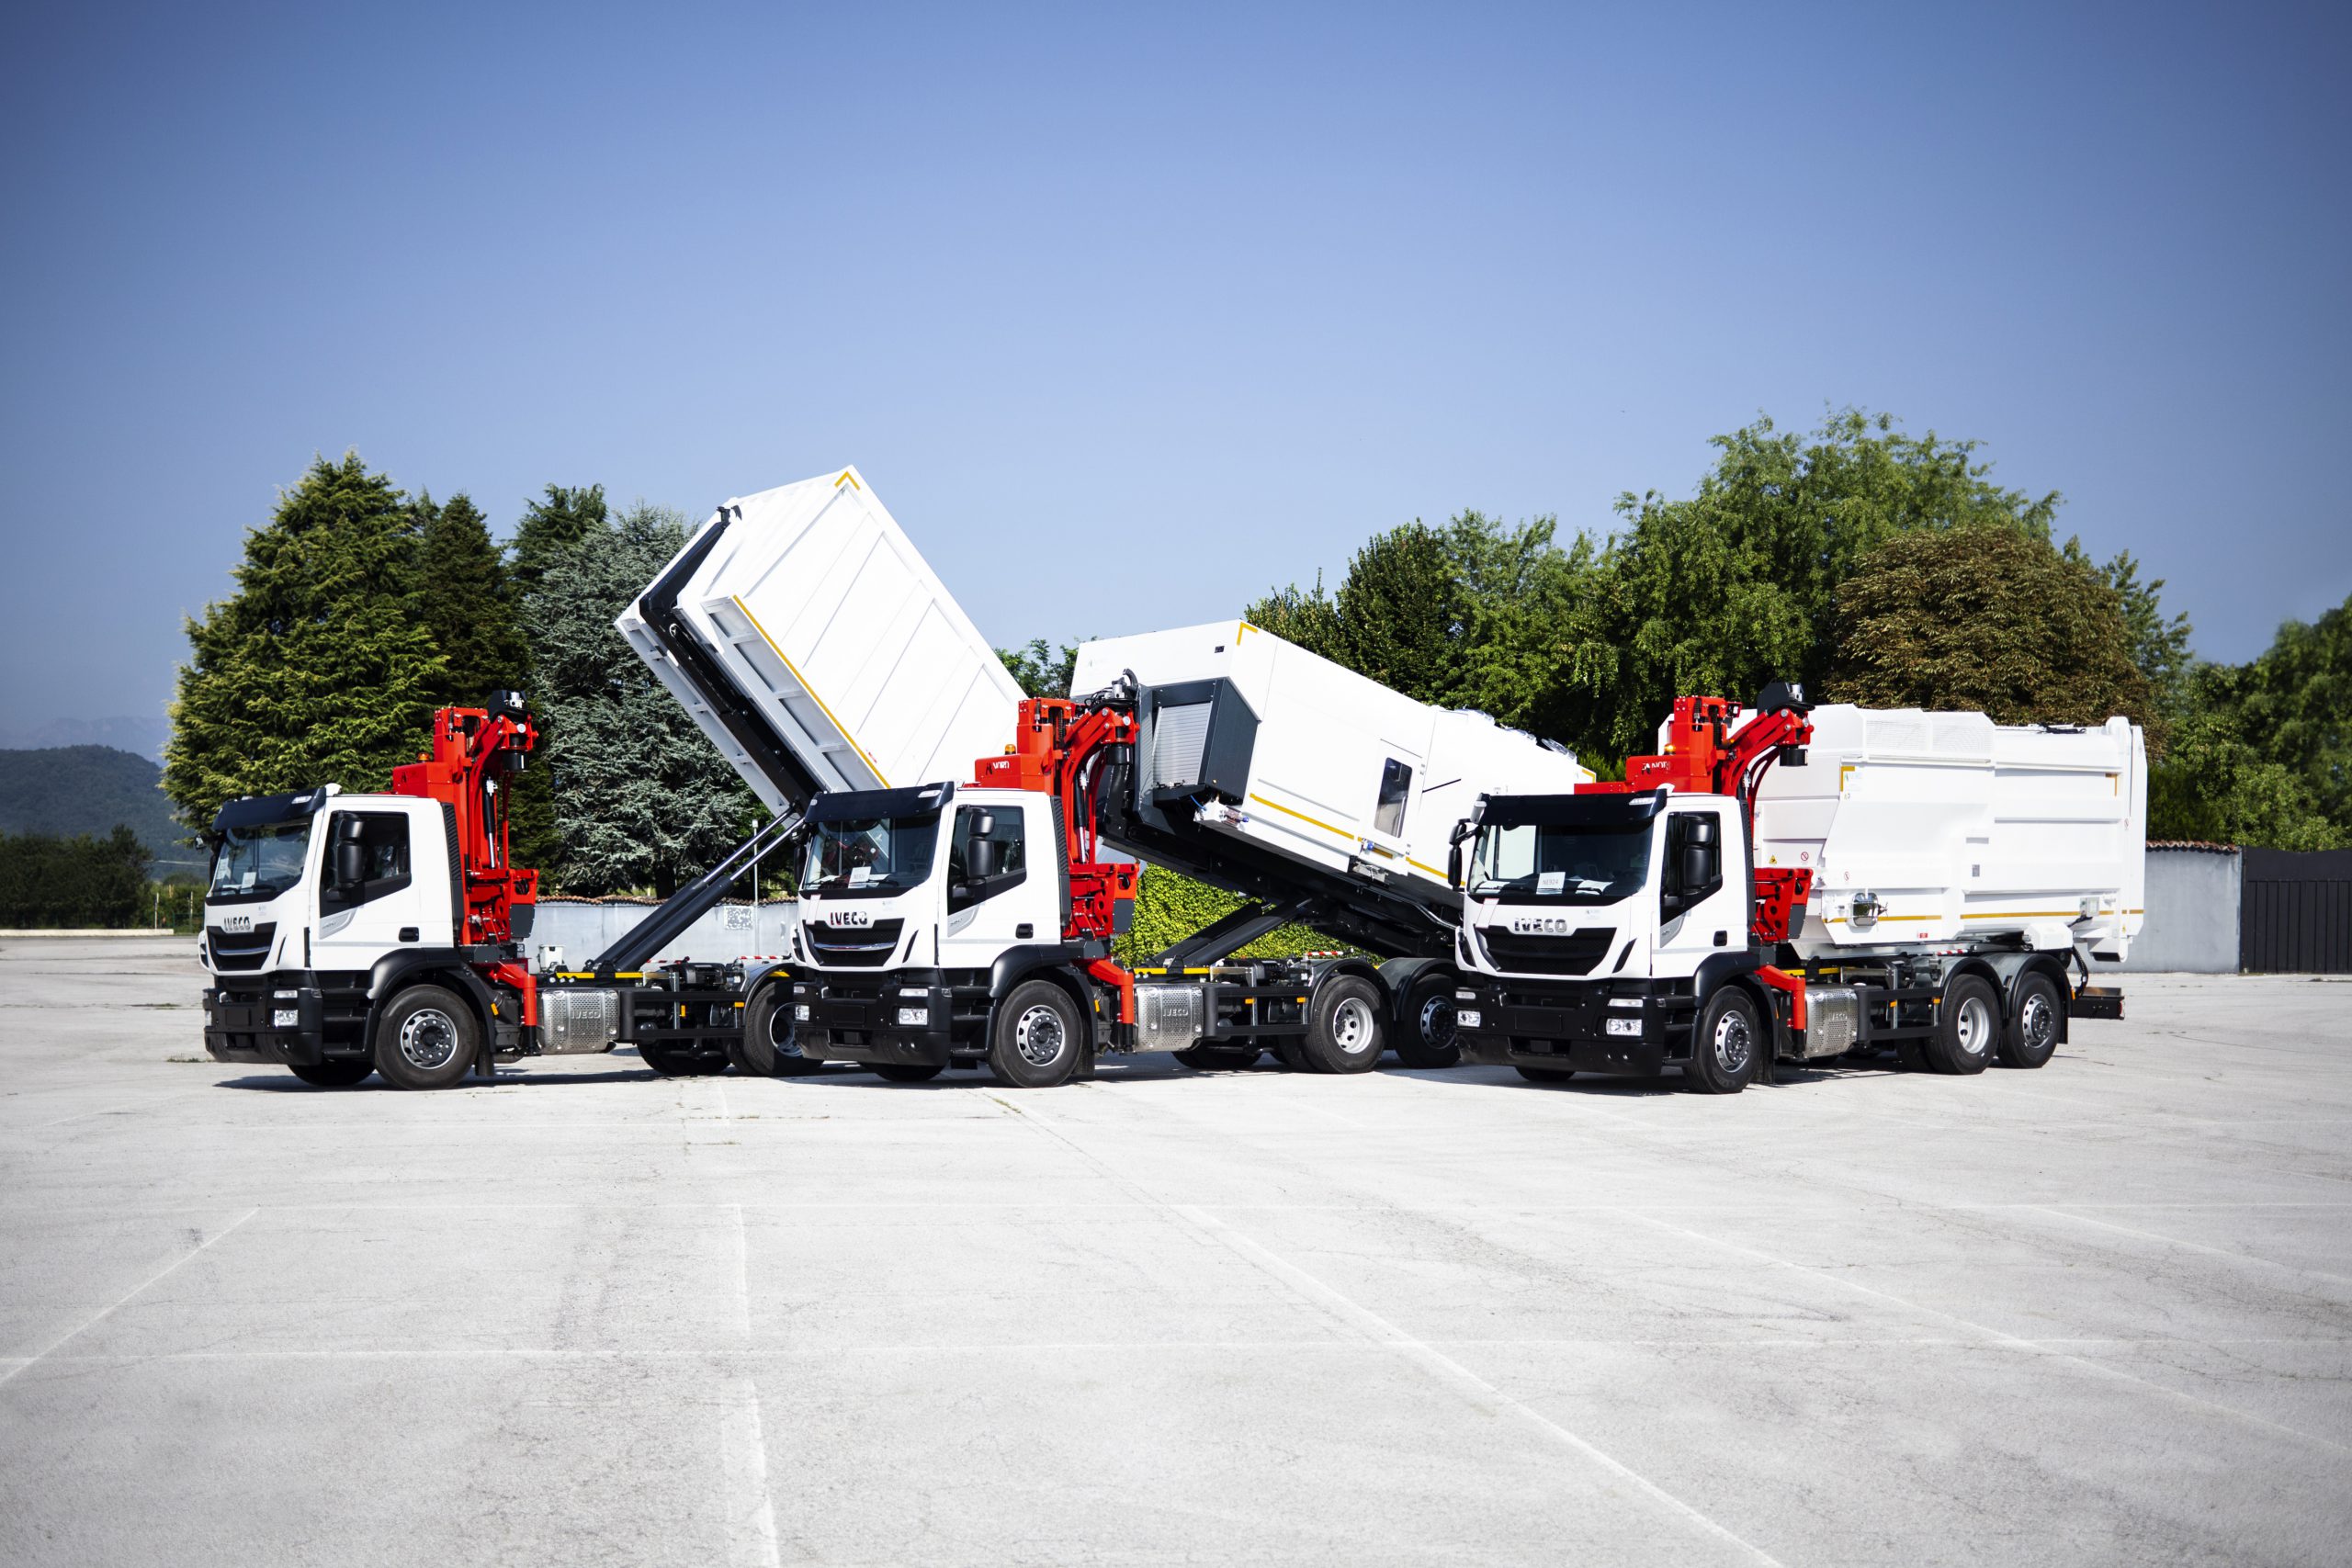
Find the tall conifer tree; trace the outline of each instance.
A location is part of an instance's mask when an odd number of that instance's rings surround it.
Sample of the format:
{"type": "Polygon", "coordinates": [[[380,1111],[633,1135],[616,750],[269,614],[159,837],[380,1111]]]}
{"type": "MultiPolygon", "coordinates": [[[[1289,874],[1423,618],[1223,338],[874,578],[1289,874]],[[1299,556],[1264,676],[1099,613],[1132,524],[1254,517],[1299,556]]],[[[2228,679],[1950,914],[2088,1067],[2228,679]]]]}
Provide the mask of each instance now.
{"type": "Polygon", "coordinates": [[[481,705],[492,692],[524,687],[529,659],[504,557],[491,538],[484,516],[461,491],[437,507],[427,494],[416,505],[421,526],[419,570],[423,611],[448,666],[440,700],[453,705],[481,705]]]}
{"type": "Polygon", "coordinates": [[[402,494],[351,451],[337,462],[320,457],[280,499],[269,524],[248,532],[235,593],[186,623],[193,655],[179,672],[163,783],[185,823],[201,829],[226,798],[335,782],[349,790],[384,789],[393,765],[413,755],[449,675],[423,607],[417,568],[419,531],[415,512],[402,494]]]}

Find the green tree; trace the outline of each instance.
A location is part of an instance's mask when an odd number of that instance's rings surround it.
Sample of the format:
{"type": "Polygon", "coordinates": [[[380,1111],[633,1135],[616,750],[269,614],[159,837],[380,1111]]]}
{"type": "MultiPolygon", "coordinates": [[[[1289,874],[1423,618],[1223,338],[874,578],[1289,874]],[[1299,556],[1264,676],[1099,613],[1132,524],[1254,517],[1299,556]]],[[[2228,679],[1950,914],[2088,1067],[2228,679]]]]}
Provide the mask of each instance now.
{"type": "Polygon", "coordinates": [[[1690,501],[1626,493],[1616,504],[1625,527],[1605,545],[1563,630],[1560,667],[1569,690],[1562,705],[1570,739],[1583,748],[1618,755],[1644,748],[1675,696],[1690,692],[1748,698],[1775,677],[1817,683],[1830,666],[1835,642],[1833,612],[1840,588],[1871,549],[1899,534],[1993,525],[2044,540],[2062,499],[2055,491],[2037,497],[1994,484],[1973,442],[1905,435],[1891,416],[1849,410],[1831,415],[1810,437],[1779,430],[1769,417],[1712,441],[1718,457],[1690,501]]]}
{"type": "Polygon", "coordinates": [[[2097,569],[2053,547],[2046,539],[2007,525],[1979,524],[1890,536],[1862,558],[1839,594],[1835,659],[1819,696],[1871,706],[1979,710],[2003,725],[2039,722],[2097,725],[2118,714],[2144,723],[2152,699],[2148,682],[2132,660],[2132,637],[2120,595],[2097,569]]]}
{"type": "Polygon", "coordinates": [[[484,516],[462,491],[436,507],[428,493],[415,503],[421,527],[418,558],[422,607],[448,669],[438,701],[447,705],[480,706],[492,692],[524,688],[529,657],[504,558],[491,538],[484,516]]]}
{"type": "Polygon", "coordinates": [[[416,561],[419,529],[408,500],[382,475],[369,472],[355,451],[334,462],[321,457],[280,499],[269,524],[248,531],[235,592],[186,623],[193,656],[179,671],[163,782],[184,823],[199,831],[228,798],[334,782],[350,791],[385,788],[392,765],[413,757],[449,675],[421,598],[416,561]]]}
{"type": "MultiPolygon", "coordinates": [[[[534,603],[548,571],[573,558],[584,540],[607,535],[613,524],[602,484],[569,487],[549,483],[539,499],[526,502],[508,548],[506,577],[518,626],[527,629],[541,611],[534,603]]],[[[554,874],[562,857],[549,770],[540,765],[517,777],[511,803],[510,831],[516,863],[554,874]]],[[[548,706],[539,701],[539,679],[526,634],[525,658],[516,683],[532,700],[539,729],[542,761],[555,750],[554,719],[548,706]]]]}
{"type": "Polygon", "coordinates": [[[2196,664],[2182,676],[2171,743],[2150,774],[2150,834],[2154,838],[2198,839],[2288,850],[2352,847],[2352,599],[2311,623],[2287,622],[2265,654],[2245,665],[2196,664]]]}
{"type": "Polygon", "coordinates": [[[570,488],[549,483],[539,500],[526,502],[510,545],[510,571],[517,593],[526,600],[552,567],[569,558],[584,539],[609,529],[613,522],[602,484],[570,488]]]}
{"type": "Polygon", "coordinates": [[[1035,638],[1023,648],[1013,649],[997,649],[995,652],[1027,696],[1035,697],[1062,697],[1069,695],[1078,649],[1076,645],[1060,644],[1057,654],[1044,638],[1035,638]]]}
{"type": "Polygon", "coordinates": [[[0,834],[0,927],[40,928],[127,927],[151,919],[151,901],[145,876],[150,855],[130,826],[119,823],[107,835],[0,834]]]}
{"type": "Polygon", "coordinates": [[[663,897],[733,849],[759,818],[759,805],[733,771],[629,649],[611,622],[684,543],[687,519],[674,511],[639,504],[581,537],[567,555],[552,561],[526,602],[526,625],[534,652],[560,850],[551,868],[566,890],[594,894],[650,887],[663,897]]]}

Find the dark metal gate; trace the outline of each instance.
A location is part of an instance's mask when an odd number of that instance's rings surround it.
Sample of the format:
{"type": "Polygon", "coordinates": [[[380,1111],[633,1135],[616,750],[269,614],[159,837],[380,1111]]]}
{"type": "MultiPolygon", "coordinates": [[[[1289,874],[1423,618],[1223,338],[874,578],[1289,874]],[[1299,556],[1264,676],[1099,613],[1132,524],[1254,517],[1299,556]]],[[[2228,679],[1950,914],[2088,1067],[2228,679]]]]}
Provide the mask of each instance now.
{"type": "Polygon", "coordinates": [[[2241,969],[2249,972],[2322,974],[2352,974],[2352,851],[2298,852],[2248,848],[2244,851],[2241,914],[2241,969]]]}

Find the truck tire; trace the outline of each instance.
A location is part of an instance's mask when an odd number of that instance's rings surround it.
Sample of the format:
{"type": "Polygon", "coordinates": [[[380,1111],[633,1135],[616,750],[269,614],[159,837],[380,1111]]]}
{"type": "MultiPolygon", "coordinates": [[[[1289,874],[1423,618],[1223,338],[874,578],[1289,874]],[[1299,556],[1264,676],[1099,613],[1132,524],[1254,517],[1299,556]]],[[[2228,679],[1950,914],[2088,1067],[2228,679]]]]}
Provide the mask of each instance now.
{"type": "Polygon", "coordinates": [[[379,1021],[374,1047],[374,1068],[393,1087],[403,1089],[435,1089],[458,1084],[473,1069],[481,1044],[481,1028],[470,1003],[443,987],[420,984],[398,994],[384,1010],[379,1021]]]}
{"type": "Polygon", "coordinates": [[[1379,987],[1361,976],[1344,975],[1327,979],[1310,998],[1308,1030],[1304,1044],[1305,1057],[1314,1070],[1340,1074],[1363,1073],[1376,1067],[1385,1048],[1386,1001],[1379,987]]]}
{"type": "Polygon", "coordinates": [[[1015,1089],[1054,1087],[1069,1081],[1077,1070],[1081,1052],[1091,1049],[1079,1009],[1069,994],[1048,980],[1032,979],[1015,986],[997,1007],[991,1023],[989,1065],[998,1080],[1015,1089]]]}
{"type": "Polygon", "coordinates": [[[1927,1042],[1925,1055],[1929,1069],[1945,1075],[1969,1075],[1983,1072],[1996,1055],[2001,1030],[2001,1010],[1993,987],[1979,975],[1964,975],[1948,984],[1938,1011],[1936,1032],[1927,1042]]]}
{"type": "Polygon", "coordinates": [[[776,983],[759,987],[743,1010],[741,1038],[729,1043],[728,1055],[737,1069],[748,1075],[772,1077],[803,1076],[821,1070],[823,1064],[802,1055],[797,1039],[797,1024],[786,987],[776,983]]]}
{"type": "Polygon", "coordinates": [[[893,1082],[907,1083],[928,1081],[939,1076],[944,1067],[935,1065],[899,1064],[878,1064],[871,1069],[884,1079],[893,1082]]]}
{"type": "Polygon", "coordinates": [[[1410,987],[1400,1012],[1395,1049],[1401,1064],[1409,1068],[1435,1069],[1454,1066],[1460,1060],[1460,1050],[1456,1040],[1454,981],[1445,975],[1423,975],[1410,987]]]}
{"type": "Polygon", "coordinates": [[[366,1058],[338,1058],[326,1060],[317,1064],[289,1064],[289,1070],[301,1081],[321,1088],[349,1088],[362,1082],[376,1070],[373,1062],[366,1058]]]}
{"type": "Polygon", "coordinates": [[[1252,1046],[1197,1045],[1172,1053],[1174,1059],[1187,1067],[1204,1071],[1236,1070],[1253,1066],[1261,1055],[1260,1048],[1252,1046]]]}
{"type": "Polygon", "coordinates": [[[2053,1055],[2059,1038],[2063,1008],[2056,985],[2046,973],[2036,971],[2020,976],[2014,988],[2014,1014],[2003,1032],[1998,1055],[2004,1066],[2021,1068],[2040,1068],[2053,1055]]]}
{"type": "Polygon", "coordinates": [[[1573,1078],[1575,1071],[1570,1069],[1515,1065],[1515,1071],[1523,1078],[1531,1082],[1543,1083],[1561,1082],[1573,1078]]]}
{"type": "Polygon", "coordinates": [[[1720,986],[1702,1010],[1692,1036],[1691,1055],[1683,1072],[1686,1089],[1707,1094],[1740,1093],[1756,1073],[1759,1053],[1770,1048],[1754,1002],[1736,984],[1720,986]]]}

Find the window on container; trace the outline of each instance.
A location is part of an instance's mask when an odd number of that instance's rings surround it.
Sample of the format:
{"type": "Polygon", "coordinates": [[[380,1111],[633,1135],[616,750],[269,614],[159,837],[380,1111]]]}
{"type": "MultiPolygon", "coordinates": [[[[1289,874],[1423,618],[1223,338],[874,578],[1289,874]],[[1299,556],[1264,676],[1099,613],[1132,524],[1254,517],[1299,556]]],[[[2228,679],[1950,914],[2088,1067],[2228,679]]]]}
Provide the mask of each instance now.
{"type": "Polygon", "coordinates": [[[1374,820],[1376,831],[1392,838],[1401,838],[1413,770],[1408,765],[1395,759],[1387,759],[1385,763],[1374,820]]]}

